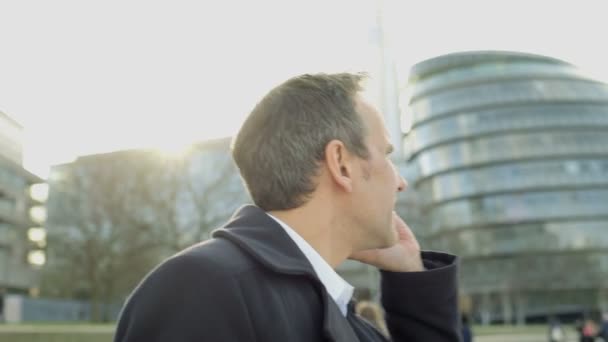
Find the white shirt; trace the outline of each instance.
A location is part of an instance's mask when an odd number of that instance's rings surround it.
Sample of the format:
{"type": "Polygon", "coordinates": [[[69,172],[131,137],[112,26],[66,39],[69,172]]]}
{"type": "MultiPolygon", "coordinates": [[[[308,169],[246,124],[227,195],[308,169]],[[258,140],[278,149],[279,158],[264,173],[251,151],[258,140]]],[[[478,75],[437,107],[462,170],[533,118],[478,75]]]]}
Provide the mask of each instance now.
{"type": "Polygon", "coordinates": [[[336,303],[344,316],[347,316],[347,306],[353,295],[354,288],[339,275],[335,271],[319,254],[314,248],[295,231],[285,223],[268,213],[268,215],[280,224],[286,232],[301,250],[311,264],[315,272],[329,294],[336,303]]]}

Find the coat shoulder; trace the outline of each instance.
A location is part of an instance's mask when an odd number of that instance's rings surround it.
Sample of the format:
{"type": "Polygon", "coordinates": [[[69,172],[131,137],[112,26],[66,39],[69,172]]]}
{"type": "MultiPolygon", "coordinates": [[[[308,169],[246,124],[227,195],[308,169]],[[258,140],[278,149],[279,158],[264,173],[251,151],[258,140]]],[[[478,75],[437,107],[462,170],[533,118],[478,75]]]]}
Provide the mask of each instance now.
{"type": "Polygon", "coordinates": [[[196,275],[202,276],[207,279],[221,277],[230,277],[257,267],[256,263],[239,248],[228,240],[216,238],[192,246],[172,256],[161,263],[152,273],[157,272],[163,273],[186,272],[196,275]]]}

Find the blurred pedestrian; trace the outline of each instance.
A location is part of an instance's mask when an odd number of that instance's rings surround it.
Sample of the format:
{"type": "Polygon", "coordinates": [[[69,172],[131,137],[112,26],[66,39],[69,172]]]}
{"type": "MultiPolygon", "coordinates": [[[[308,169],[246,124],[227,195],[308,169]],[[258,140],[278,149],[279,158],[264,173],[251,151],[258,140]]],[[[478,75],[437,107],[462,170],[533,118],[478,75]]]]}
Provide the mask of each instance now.
{"type": "Polygon", "coordinates": [[[560,342],[565,340],[565,335],[561,325],[559,321],[556,317],[551,317],[549,321],[549,332],[548,330],[549,339],[548,337],[549,342],[560,342]]]}
{"type": "Polygon", "coordinates": [[[376,327],[384,335],[388,337],[389,334],[386,325],[383,312],[381,307],[377,303],[369,301],[361,301],[356,304],[356,308],[355,310],[357,314],[365,319],[376,327]]]}
{"type": "Polygon", "coordinates": [[[462,342],[472,342],[473,340],[473,332],[471,327],[470,316],[467,314],[462,314],[461,316],[462,332],[462,342]]]}
{"type": "Polygon", "coordinates": [[[4,312],[5,294],[5,292],[6,292],[4,288],[0,288],[0,323],[1,323],[5,321],[4,312]]]}
{"type": "Polygon", "coordinates": [[[603,339],[603,341],[608,342],[608,312],[604,312],[602,316],[602,322],[601,322],[597,336],[603,339]]]}
{"type": "Polygon", "coordinates": [[[594,342],[597,335],[597,326],[593,320],[589,318],[588,318],[583,321],[580,331],[580,342],[594,342]]]}

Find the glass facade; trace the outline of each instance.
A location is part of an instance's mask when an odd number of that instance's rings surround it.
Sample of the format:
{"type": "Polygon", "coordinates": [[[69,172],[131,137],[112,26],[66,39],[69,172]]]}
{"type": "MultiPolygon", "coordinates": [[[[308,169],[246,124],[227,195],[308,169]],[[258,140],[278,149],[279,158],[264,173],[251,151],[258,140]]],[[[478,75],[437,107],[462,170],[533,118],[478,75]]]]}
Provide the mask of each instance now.
{"type": "Polygon", "coordinates": [[[412,127],[404,139],[410,163],[417,167],[416,178],[408,180],[418,189],[423,209],[430,221],[422,236],[427,248],[445,250],[462,256],[461,291],[472,300],[474,315],[484,321],[522,322],[540,315],[579,312],[587,310],[608,310],[608,241],[608,86],[584,75],[571,65],[548,57],[506,52],[472,52],[442,56],[420,63],[412,68],[408,90],[411,95],[407,111],[412,127]],[[555,290],[555,297],[548,293],[546,289],[555,290]]]}

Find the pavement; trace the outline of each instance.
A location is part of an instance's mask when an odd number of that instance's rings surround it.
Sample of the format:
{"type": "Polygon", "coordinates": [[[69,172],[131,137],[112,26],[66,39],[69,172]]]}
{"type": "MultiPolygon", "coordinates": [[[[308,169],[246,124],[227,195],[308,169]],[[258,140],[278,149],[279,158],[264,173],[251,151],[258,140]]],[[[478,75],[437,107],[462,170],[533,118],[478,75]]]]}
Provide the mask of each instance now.
{"type": "MultiPolygon", "coordinates": [[[[512,334],[508,335],[501,335],[479,336],[475,336],[474,339],[475,342],[547,342],[549,338],[545,335],[541,334],[512,334]]],[[[565,342],[578,342],[578,337],[574,335],[567,335],[565,342]]]]}

